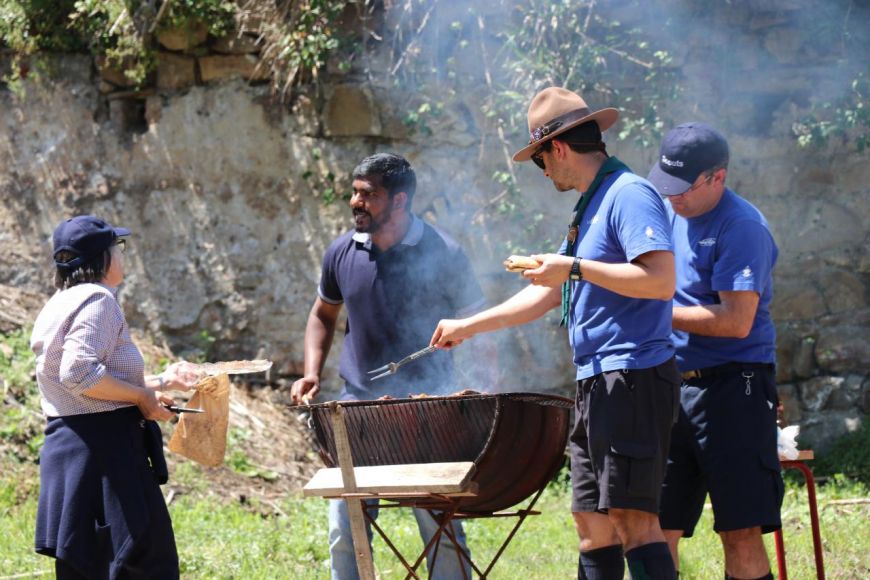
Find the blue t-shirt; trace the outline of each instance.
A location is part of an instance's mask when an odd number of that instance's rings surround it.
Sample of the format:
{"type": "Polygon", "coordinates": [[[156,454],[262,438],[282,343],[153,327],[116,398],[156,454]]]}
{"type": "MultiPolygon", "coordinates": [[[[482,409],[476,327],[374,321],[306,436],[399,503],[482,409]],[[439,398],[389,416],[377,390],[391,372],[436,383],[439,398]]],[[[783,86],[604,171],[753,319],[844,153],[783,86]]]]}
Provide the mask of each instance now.
{"type": "MultiPolygon", "coordinates": [[[[573,350],[578,380],[606,371],[649,368],[665,362],[674,355],[671,339],[672,300],[629,298],[585,281],[572,282],[571,307],[569,318],[569,342],[573,350]]],[[[609,263],[628,263],[645,253],[658,250],[673,251],[670,225],[664,203],[655,189],[648,181],[627,171],[613,173],[604,180],[587,207],[580,224],[574,256],[609,263]]],[[[563,242],[560,254],[564,252],[567,243],[563,242]]]]}
{"type": "Polygon", "coordinates": [[[769,308],[773,294],[772,271],[778,255],[778,250],[764,217],[753,205],[727,188],[720,202],[710,211],[698,217],[686,219],[675,214],[668,204],[676,252],[676,283],[675,306],[687,306],[720,304],[719,291],[753,291],[759,294],[759,302],[751,331],[747,338],[709,337],[675,330],[673,334],[678,365],[681,370],[693,370],[733,362],[775,363],[775,328],[770,316],[769,308]]]}
{"type": "Polygon", "coordinates": [[[370,382],[367,371],[398,360],[427,346],[440,319],[466,316],[480,310],[484,304],[484,298],[467,256],[455,241],[439,230],[413,216],[408,232],[402,241],[384,252],[379,251],[372,243],[369,235],[350,231],[334,241],[325,253],[318,292],[321,299],[330,304],[344,304],[347,311],[347,325],[339,366],[340,375],[345,381],[341,400],[370,400],[386,395],[402,397],[417,393],[446,394],[457,390],[452,358],[448,351],[439,351],[407,364],[397,374],[370,382]]]}

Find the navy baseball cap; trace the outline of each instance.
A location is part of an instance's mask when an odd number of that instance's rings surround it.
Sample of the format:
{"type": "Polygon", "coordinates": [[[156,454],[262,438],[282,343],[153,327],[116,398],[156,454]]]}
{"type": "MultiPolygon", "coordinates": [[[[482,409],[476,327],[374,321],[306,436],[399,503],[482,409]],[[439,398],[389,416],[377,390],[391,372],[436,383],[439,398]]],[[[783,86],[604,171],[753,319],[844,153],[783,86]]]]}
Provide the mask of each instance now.
{"type": "Polygon", "coordinates": [[[725,137],[711,126],[702,123],[690,122],[679,125],[670,131],[662,141],[659,158],[650,171],[648,179],[662,195],[678,195],[686,192],[703,172],[721,165],[727,165],[729,158],[729,148],[725,137]]]}
{"type": "Polygon", "coordinates": [[[115,228],[99,218],[89,215],[79,215],[61,222],[56,228],[53,234],[53,255],[57,267],[72,270],[94,257],[99,255],[111,246],[118,237],[130,235],[130,230],[125,228],[115,228]],[[57,262],[57,254],[62,251],[72,252],[76,257],[67,262],[57,262]]]}

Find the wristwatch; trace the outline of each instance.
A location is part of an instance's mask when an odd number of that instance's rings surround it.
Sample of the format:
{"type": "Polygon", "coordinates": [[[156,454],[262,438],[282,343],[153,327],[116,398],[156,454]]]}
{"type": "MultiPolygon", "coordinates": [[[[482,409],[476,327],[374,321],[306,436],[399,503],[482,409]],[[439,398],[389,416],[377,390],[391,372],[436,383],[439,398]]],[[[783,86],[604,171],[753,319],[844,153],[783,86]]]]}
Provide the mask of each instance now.
{"type": "Polygon", "coordinates": [[[582,258],[578,257],[575,257],[572,263],[571,268],[569,274],[569,279],[573,281],[582,281],[583,277],[580,265],[582,258]]]}

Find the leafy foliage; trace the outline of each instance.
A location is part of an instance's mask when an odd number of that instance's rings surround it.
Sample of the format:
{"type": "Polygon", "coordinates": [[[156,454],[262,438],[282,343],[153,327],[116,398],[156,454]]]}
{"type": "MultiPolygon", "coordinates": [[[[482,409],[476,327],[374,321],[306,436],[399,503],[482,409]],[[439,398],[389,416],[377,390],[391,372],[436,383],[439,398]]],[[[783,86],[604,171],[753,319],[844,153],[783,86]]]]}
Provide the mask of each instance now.
{"type": "MultiPolygon", "coordinates": [[[[88,51],[97,56],[106,58],[109,65],[122,70],[131,83],[141,86],[147,82],[155,63],[153,33],[157,30],[176,26],[183,27],[199,22],[206,24],[212,34],[221,35],[227,32],[232,22],[233,4],[225,0],[177,0],[167,3],[143,0],[0,0],[0,42],[13,50],[19,63],[40,51],[57,52],[79,52],[88,51]]],[[[19,65],[9,80],[15,81],[27,75],[29,67],[19,65]]]]}
{"type": "MultiPolygon", "coordinates": [[[[206,26],[213,37],[220,37],[231,33],[236,21],[257,31],[263,43],[263,58],[272,70],[277,88],[286,89],[317,74],[317,70],[324,66],[328,55],[341,45],[336,26],[342,12],[349,2],[345,0],[317,0],[266,2],[252,0],[236,3],[224,0],[0,0],[0,43],[12,49],[20,61],[40,51],[77,52],[87,51],[107,59],[108,64],[121,70],[134,85],[141,86],[149,84],[155,64],[155,33],[169,29],[189,29],[196,26],[206,26]]],[[[25,75],[17,74],[8,80],[14,80],[25,75]]]]}
{"type": "Polygon", "coordinates": [[[183,29],[195,24],[202,24],[207,26],[210,34],[216,37],[224,36],[231,30],[236,9],[235,3],[226,0],[173,0],[163,3],[168,7],[163,18],[159,20],[157,29],[167,29],[178,28],[183,29]]]}
{"type": "Polygon", "coordinates": [[[826,145],[830,139],[837,137],[845,141],[852,139],[858,152],[863,152],[870,143],[870,108],[866,107],[870,99],[870,84],[863,73],[858,73],[842,96],[838,99],[814,105],[809,113],[794,123],[792,128],[800,147],[814,146],[819,147],[826,145]]]}
{"type": "MultiPolygon", "coordinates": [[[[339,33],[342,13],[349,4],[354,4],[353,0],[278,0],[274,2],[263,2],[259,0],[241,0],[235,5],[229,4],[234,10],[234,17],[240,27],[250,32],[256,32],[262,47],[260,54],[262,65],[270,68],[273,88],[284,98],[288,97],[291,88],[318,77],[318,71],[324,67],[330,54],[350,41],[339,33]]],[[[341,63],[340,68],[349,69],[349,62],[341,63]]],[[[214,36],[221,36],[217,31],[211,31],[214,36]]],[[[188,0],[195,5],[197,0],[188,0]]]]}
{"type": "Polygon", "coordinates": [[[70,25],[69,16],[75,10],[76,0],[0,0],[0,42],[19,53],[30,54],[38,50],[59,51],[79,51],[85,49],[87,45],[84,38],[70,25]]]}
{"type": "MultiPolygon", "coordinates": [[[[486,107],[488,113],[502,117],[512,131],[525,132],[525,114],[529,96],[546,86],[566,86],[578,91],[590,100],[599,99],[626,111],[627,122],[623,123],[620,139],[635,138],[647,145],[660,137],[663,124],[655,105],[674,98],[678,90],[667,49],[654,45],[647,34],[637,28],[626,26],[612,16],[613,11],[603,11],[594,0],[565,0],[558,2],[543,0],[527,0],[516,5],[513,27],[503,34],[504,46],[496,61],[505,74],[505,79],[486,107]],[[643,79],[643,83],[627,83],[626,79],[643,79]],[[622,91],[621,86],[632,86],[630,91],[622,91]]],[[[623,2],[620,8],[628,11],[639,8],[639,2],[623,2]]],[[[502,0],[506,9],[512,3],[502,0]]]]}
{"type": "Polygon", "coordinates": [[[816,476],[833,476],[840,475],[861,482],[866,485],[870,485],[870,422],[864,421],[859,429],[838,439],[829,451],[820,455],[813,463],[812,467],[816,476]]]}
{"type": "Polygon", "coordinates": [[[28,462],[35,463],[44,439],[43,432],[44,420],[40,410],[39,395],[35,380],[35,357],[29,347],[30,329],[21,329],[7,335],[0,335],[0,381],[2,381],[3,407],[0,411],[0,458],[5,457],[17,463],[28,462]]]}

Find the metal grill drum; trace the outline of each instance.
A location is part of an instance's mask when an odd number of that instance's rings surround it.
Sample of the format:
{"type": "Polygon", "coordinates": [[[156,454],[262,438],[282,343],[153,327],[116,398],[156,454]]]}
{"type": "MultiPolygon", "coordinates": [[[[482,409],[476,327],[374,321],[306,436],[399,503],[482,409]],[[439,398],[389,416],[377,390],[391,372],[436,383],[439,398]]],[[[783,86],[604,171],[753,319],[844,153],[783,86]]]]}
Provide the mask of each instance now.
{"type": "MultiPolygon", "coordinates": [[[[478,495],[461,499],[460,510],[464,512],[489,513],[511,507],[541,489],[555,474],[561,464],[568,434],[571,400],[563,397],[528,393],[504,393],[445,397],[430,397],[341,403],[346,411],[346,422],[354,466],[366,466],[470,461],[477,467],[472,479],[478,484],[478,495]]],[[[337,458],[328,403],[310,406],[322,458],[328,467],[337,467],[337,458]]],[[[419,502],[428,507],[437,507],[428,502],[419,502]]]]}

